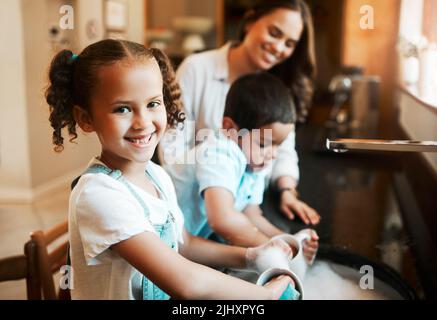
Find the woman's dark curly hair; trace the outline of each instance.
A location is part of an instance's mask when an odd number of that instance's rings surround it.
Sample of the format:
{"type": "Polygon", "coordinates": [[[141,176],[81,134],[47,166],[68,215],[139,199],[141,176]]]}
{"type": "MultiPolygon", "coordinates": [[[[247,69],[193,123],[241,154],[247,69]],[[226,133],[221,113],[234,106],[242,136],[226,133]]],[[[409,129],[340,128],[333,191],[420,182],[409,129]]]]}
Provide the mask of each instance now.
{"type": "Polygon", "coordinates": [[[90,103],[93,92],[99,82],[97,72],[99,67],[113,64],[124,59],[139,61],[155,58],[158,64],[163,78],[163,91],[164,103],[166,108],[168,125],[173,127],[184,121],[185,117],[182,111],[181,95],[179,87],[175,79],[174,71],[168,58],[161,50],[153,48],[147,48],[140,44],[131,41],[106,39],[87,46],[77,57],[69,50],[62,50],[52,60],[49,72],[49,85],[45,92],[46,100],[50,107],[50,115],[49,120],[53,130],[54,151],[59,152],[64,148],[63,144],[62,129],[67,126],[70,143],[77,138],[76,123],[73,113],[74,105],[90,111],[90,103]]]}
{"type": "Polygon", "coordinates": [[[300,38],[293,53],[288,59],[269,70],[270,73],[280,78],[290,90],[296,107],[298,123],[303,123],[307,118],[314,90],[314,86],[313,82],[316,74],[316,66],[314,36],[314,31],[311,13],[306,3],[302,0],[258,0],[251,9],[247,11],[240,28],[239,41],[243,41],[247,32],[247,26],[275,10],[281,8],[287,8],[300,13],[301,15],[304,27],[300,38]]]}

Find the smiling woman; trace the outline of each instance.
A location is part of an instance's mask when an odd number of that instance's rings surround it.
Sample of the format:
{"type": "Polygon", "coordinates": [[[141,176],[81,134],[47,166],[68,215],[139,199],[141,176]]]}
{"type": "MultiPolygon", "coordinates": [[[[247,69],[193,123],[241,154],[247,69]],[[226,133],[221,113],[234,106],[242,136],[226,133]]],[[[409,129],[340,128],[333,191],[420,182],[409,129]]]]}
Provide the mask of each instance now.
{"type": "Polygon", "coordinates": [[[230,61],[236,64],[229,67],[232,72],[230,76],[230,82],[233,82],[234,78],[254,70],[268,70],[276,65],[281,63],[291,56],[301,36],[303,29],[303,21],[300,13],[296,11],[280,9],[276,9],[263,18],[252,22],[248,22],[244,30],[245,35],[240,45],[230,50],[230,61]]]}

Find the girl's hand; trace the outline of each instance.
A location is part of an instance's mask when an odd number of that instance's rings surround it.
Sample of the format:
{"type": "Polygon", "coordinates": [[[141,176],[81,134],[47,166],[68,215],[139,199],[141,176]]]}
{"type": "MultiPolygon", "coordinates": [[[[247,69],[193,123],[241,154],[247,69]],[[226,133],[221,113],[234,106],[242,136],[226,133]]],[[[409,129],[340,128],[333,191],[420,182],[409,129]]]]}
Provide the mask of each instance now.
{"type": "Polygon", "coordinates": [[[272,279],[264,285],[264,288],[269,289],[271,293],[271,299],[274,300],[279,300],[282,294],[286,289],[289,284],[295,288],[295,284],[291,277],[287,275],[279,275],[281,276],[272,279]]]}
{"type": "Polygon", "coordinates": [[[259,272],[256,262],[257,258],[268,249],[272,248],[276,248],[280,250],[286,256],[292,255],[292,250],[290,246],[286,242],[281,239],[271,239],[266,243],[257,247],[251,248],[246,248],[246,268],[255,271],[259,272]]]}
{"type": "Polygon", "coordinates": [[[295,234],[296,235],[302,233],[307,233],[311,236],[311,240],[304,240],[303,243],[303,253],[308,263],[308,264],[312,265],[316,256],[319,244],[318,243],[319,238],[315,230],[311,229],[304,229],[295,234]]]}
{"type": "Polygon", "coordinates": [[[281,212],[285,215],[291,220],[293,220],[295,216],[294,213],[298,215],[306,225],[310,224],[315,225],[319,223],[321,218],[319,214],[312,208],[303,202],[298,199],[290,190],[286,190],[281,193],[280,198],[280,208],[281,212]]]}

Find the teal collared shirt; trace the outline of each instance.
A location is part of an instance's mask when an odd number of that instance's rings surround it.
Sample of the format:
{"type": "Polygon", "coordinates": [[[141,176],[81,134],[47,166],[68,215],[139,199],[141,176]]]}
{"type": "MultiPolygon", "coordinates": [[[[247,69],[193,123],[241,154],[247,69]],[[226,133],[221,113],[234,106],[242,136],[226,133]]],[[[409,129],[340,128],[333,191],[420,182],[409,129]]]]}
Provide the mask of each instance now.
{"type": "Polygon", "coordinates": [[[191,234],[208,238],[213,232],[207,220],[205,204],[203,196],[206,189],[212,187],[219,187],[230,191],[234,198],[234,209],[241,212],[250,204],[258,205],[262,203],[266,177],[271,169],[270,167],[258,172],[253,172],[248,169],[248,164],[245,156],[238,145],[233,141],[220,134],[210,137],[190,151],[189,159],[196,159],[195,164],[177,164],[164,166],[174,182],[179,205],[184,215],[186,228],[191,234]]]}

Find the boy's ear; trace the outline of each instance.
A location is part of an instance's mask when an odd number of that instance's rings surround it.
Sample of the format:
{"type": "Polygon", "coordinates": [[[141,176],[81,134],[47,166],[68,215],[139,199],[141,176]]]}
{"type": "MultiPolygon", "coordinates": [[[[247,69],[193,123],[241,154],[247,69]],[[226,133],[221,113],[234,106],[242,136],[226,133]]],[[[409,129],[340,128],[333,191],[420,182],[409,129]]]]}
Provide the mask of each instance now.
{"type": "Polygon", "coordinates": [[[94,127],[93,126],[91,117],[87,111],[80,107],[76,106],[74,106],[73,111],[74,118],[77,123],[81,129],[85,132],[89,133],[94,131],[94,127]]]}
{"type": "Polygon", "coordinates": [[[222,128],[227,130],[232,129],[234,129],[238,131],[239,129],[235,122],[234,123],[233,119],[227,116],[224,116],[222,122],[222,128]]]}

